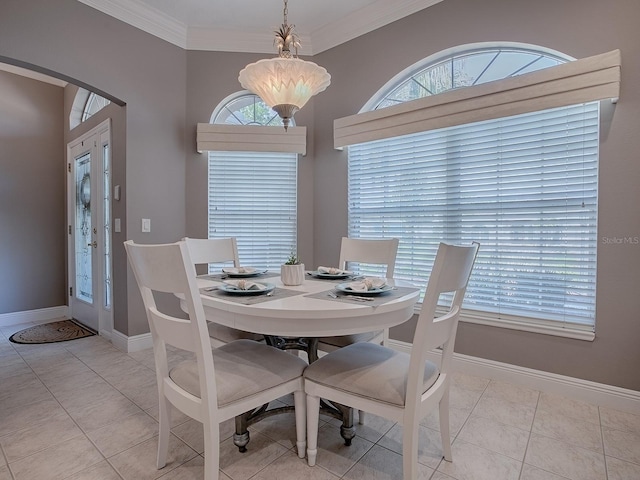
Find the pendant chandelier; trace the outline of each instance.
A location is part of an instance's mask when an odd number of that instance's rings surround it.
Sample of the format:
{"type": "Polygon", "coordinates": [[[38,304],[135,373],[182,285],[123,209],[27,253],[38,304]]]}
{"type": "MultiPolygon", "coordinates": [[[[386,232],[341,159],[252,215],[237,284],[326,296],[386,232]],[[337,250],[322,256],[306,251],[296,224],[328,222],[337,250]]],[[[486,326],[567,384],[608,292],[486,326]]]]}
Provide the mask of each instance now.
{"type": "Polygon", "coordinates": [[[279,57],[260,60],[247,66],[240,71],[238,79],[242,87],[256,94],[282,118],[285,130],[287,130],[291,119],[298,110],[303,107],[312,96],[325,90],[330,83],[330,76],[326,69],[312,62],[302,60],[297,57],[300,41],[294,31],[295,26],[287,24],[287,0],[284,0],[284,22],[276,33],[274,44],[278,47],[279,57]]]}

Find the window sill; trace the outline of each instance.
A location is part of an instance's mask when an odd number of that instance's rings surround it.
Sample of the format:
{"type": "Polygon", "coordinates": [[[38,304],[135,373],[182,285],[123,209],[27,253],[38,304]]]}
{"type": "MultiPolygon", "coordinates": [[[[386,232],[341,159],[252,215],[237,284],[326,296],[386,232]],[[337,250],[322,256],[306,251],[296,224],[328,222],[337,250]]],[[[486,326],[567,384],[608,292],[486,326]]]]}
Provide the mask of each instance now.
{"type": "MultiPolygon", "coordinates": [[[[471,324],[484,325],[495,327],[548,335],[586,341],[594,341],[595,337],[595,333],[591,327],[572,324],[565,326],[560,326],[560,321],[555,325],[550,322],[544,323],[544,319],[538,322],[532,321],[524,317],[511,316],[511,318],[500,318],[494,317],[489,314],[479,314],[479,312],[472,312],[463,310],[460,316],[460,321],[471,324]]],[[[419,307],[415,312],[419,315],[419,307]]]]}

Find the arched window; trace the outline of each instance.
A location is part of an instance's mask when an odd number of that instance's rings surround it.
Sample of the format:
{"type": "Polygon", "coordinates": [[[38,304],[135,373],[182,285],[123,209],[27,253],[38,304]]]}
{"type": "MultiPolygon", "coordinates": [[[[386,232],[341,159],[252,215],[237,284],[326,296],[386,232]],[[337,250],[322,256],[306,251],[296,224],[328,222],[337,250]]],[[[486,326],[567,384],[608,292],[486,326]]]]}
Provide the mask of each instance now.
{"type": "MultiPolygon", "coordinates": [[[[598,138],[599,134],[599,102],[593,102],[433,130],[349,146],[349,235],[356,237],[400,237],[395,276],[425,285],[439,242],[460,243],[481,242],[480,253],[465,299],[466,321],[593,339],[595,312],[598,138]]],[[[364,111],[378,109],[459,88],[464,88],[568,62],[562,54],[510,45],[506,47],[474,48],[432,57],[397,76],[366,104],[364,111]]]]}
{"type": "MultiPolygon", "coordinates": [[[[276,152],[230,151],[210,151],[208,163],[208,216],[209,238],[236,237],[240,260],[243,265],[271,269],[279,268],[293,250],[297,249],[297,154],[276,152]]],[[[256,95],[242,92],[225,99],[212,114],[211,123],[238,125],[282,126],[282,119],[256,95]]],[[[218,265],[210,265],[210,272],[214,273],[218,265]]]]}
{"type": "Polygon", "coordinates": [[[229,98],[218,107],[214,113],[211,123],[218,124],[243,125],[283,126],[282,119],[255,94],[240,93],[229,98]]]}
{"type": "Polygon", "coordinates": [[[487,47],[483,48],[466,50],[458,53],[439,55],[434,59],[430,58],[404,73],[405,78],[390,90],[383,89],[383,99],[375,101],[375,106],[366,109],[379,109],[455,89],[473,86],[497,80],[524,74],[564,63],[569,59],[547,51],[538,51],[514,47],[487,47]]]}

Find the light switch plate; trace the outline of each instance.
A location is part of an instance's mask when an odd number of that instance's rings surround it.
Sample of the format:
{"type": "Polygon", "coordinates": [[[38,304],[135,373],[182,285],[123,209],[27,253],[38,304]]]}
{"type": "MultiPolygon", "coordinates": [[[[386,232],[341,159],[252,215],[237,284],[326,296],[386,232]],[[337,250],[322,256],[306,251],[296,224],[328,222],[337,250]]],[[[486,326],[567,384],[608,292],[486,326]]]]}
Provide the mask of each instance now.
{"type": "Polygon", "coordinates": [[[141,231],[144,233],[149,233],[150,231],[150,219],[147,219],[143,218],[141,224],[141,231]]]}

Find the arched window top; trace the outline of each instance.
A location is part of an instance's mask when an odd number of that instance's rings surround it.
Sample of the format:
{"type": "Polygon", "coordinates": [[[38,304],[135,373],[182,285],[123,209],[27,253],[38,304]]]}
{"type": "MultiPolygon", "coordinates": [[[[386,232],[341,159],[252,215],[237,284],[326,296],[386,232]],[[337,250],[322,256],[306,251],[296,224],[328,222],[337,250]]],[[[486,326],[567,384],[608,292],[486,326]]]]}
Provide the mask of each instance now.
{"type": "Polygon", "coordinates": [[[91,92],[86,100],[85,105],[83,109],[82,120],[83,122],[102,109],[111,103],[109,100],[96,94],[91,92]]]}
{"type": "Polygon", "coordinates": [[[468,87],[524,74],[565,63],[572,59],[562,54],[538,47],[509,44],[500,45],[488,44],[481,46],[477,45],[465,46],[442,52],[427,58],[404,71],[395,77],[370,100],[362,111],[375,110],[460,88],[468,87]]]}
{"type": "Polygon", "coordinates": [[[96,113],[111,103],[109,100],[83,88],[78,88],[74,100],[71,110],[69,120],[71,129],[76,127],[96,113]]]}
{"type": "MultiPolygon", "coordinates": [[[[277,113],[265,104],[259,96],[244,91],[230,96],[223,100],[212,114],[210,123],[216,124],[243,125],[283,126],[282,120],[277,113]]],[[[296,126],[292,118],[291,125],[296,126]]]]}

